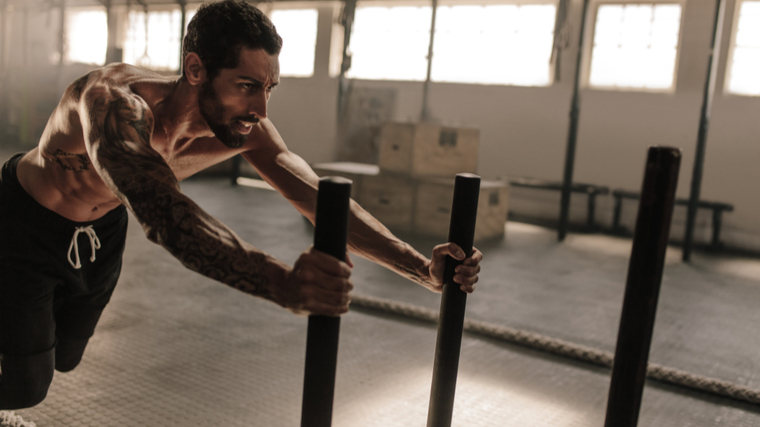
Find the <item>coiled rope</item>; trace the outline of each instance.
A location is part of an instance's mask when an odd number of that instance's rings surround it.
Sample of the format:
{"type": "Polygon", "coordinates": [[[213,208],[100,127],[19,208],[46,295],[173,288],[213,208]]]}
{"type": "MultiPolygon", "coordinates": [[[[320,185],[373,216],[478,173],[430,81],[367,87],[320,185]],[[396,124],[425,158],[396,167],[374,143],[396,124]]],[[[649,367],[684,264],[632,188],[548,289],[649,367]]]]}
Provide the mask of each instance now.
{"type": "MultiPolygon", "coordinates": [[[[464,332],[482,336],[571,359],[599,366],[611,368],[615,355],[612,353],[530,332],[470,319],[464,319],[464,332]]],[[[698,375],[684,371],[652,363],[648,363],[647,378],[661,382],[757,405],[760,405],[760,391],[726,381],[698,375]]],[[[436,324],[438,323],[438,312],[424,307],[378,298],[360,295],[351,295],[351,306],[383,312],[436,324]]]]}

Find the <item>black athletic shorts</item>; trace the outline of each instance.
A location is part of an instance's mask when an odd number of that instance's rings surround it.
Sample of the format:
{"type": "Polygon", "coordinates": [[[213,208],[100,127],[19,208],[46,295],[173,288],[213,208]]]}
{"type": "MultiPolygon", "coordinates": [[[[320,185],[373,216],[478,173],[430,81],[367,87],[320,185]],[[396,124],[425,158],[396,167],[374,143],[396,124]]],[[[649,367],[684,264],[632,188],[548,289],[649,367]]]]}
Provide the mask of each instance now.
{"type": "Polygon", "coordinates": [[[124,205],[114,209],[98,220],[84,223],[71,221],[37,203],[19,184],[16,173],[16,167],[23,153],[14,156],[3,165],[0,180],[0,356],[9,361],[55,354],[56,370],[67,371],[78,365],[88,340],[92,335],[102,311],[109,300],[119,277],[126,236],[128,217],[124,205]]]}

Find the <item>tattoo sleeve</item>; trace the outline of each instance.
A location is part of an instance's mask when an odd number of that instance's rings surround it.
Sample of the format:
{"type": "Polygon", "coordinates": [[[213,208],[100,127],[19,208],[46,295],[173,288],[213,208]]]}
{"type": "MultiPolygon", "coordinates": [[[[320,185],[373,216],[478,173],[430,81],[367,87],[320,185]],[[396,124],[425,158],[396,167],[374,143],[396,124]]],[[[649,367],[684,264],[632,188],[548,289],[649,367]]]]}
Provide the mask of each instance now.
{"type": "Polygon", "coordinates": [[[280,275],[282,264],[244,242],[226,226],[206,213],[191,200],[180,192],[178,181],[166,162],[149,144],[154,123],[152,113],[142,99],[130,94],[99,93],[94,89],[85,93],[85,102],[89,110],[90,124],[85,126],[88,148],[93,164],[109,187],[133,213],[142,226],[148,238],[164,247],[187,267],[208,277],[225,283],[244,292],[270,299],[269,282],[280,275]]]}

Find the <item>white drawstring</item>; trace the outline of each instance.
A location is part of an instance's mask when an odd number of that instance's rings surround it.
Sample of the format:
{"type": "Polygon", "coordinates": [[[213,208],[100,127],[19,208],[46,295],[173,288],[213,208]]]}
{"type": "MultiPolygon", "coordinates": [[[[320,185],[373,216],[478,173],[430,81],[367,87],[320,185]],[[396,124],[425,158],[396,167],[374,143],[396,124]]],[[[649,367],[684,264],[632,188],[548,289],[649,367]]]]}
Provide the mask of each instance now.
{"type": "Polygon", "coordinates": [[[94,262],[96,259],[96,249],[100,249],[101,245],[92,225],[84,227],[77,227],[74,233],[68,252],[68,262],[76,269],[80,269],[81,267],[78,244],[77,240],[80,233],[85,233],[89,238],[91,245],[92,254],[89,261],[94,262]],[[72,261],[71,256],[72,248],[76,258],[76,263],[72,261]]]}

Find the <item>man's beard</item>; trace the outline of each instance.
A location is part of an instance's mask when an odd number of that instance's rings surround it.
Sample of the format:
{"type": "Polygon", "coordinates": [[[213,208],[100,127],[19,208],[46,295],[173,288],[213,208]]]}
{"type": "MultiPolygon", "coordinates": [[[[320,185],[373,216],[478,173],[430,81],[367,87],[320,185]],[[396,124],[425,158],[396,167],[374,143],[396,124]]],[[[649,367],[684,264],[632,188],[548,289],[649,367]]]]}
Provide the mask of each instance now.
{"type": "MultiPolygon", "coordinates": [[[[224,115],[225,109],[218,99],[217,94],[212,85],[212,81],[210,80],[203,84],[199,96],[199,105],[201,114],[216,137],[226,146],[234,149],[239,148],[244,145],[247,140],[247,135],[235,132],[230,123],[224,124],[224,115]]],[[[259,119],[254,116],[241,117],[234,118],[230,121],[238,120],[242,120],[254,123],[258,123],[259,119]]]]}

